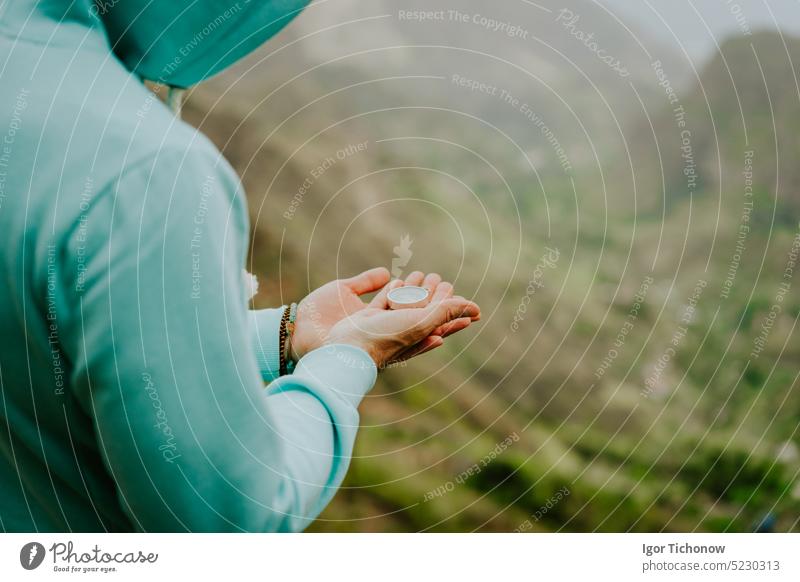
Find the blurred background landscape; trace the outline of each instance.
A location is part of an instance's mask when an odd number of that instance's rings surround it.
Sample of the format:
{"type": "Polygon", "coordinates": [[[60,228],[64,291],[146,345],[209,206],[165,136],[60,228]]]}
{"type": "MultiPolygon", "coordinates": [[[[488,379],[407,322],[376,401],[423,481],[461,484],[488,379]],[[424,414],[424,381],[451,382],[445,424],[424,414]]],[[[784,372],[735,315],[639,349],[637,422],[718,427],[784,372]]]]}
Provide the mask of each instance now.
{"type": "Polygon", "coordinates": [[[382,264],[402,277],[414,270],[439,272],[482,306],[483,321],[430,354],[384,372],[361,408],[362,428],[346,483],[312,531],[794,531],[800,530],[800,340],[800,264],[793,266],[800,243],[800,17],[796,2],[752,0],[606,1],[411,2],[332,0],[314,3],[259,53],[191,92],[183,116],[212,139],[240,174],[250,201],[253,242],[250,268],[263,281],[256,305],[271,306],[299,299],[322,283],[382,264]],[[413,11],[440,11],[422,21],[413,11]]]}

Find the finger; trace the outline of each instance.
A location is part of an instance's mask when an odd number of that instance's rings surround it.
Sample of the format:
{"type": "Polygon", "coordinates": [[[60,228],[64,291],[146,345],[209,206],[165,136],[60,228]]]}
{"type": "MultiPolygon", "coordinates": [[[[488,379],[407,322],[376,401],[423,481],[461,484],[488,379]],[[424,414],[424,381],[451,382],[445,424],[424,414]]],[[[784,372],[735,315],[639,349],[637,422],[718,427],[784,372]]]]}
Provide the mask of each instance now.
{"type": "Polygon", "coordinates": [[[422,286],[428,290],[429,294],[429,298],[432,297],[435,292],[438,285],[441,281],[441,276],[436,273],[430,273],[425,276],[422,286]]]}
{"type": "MultiPolygon", "coordinates": [[[[480,309],[478,313],[478,314],[474,316],[472,316],[472,321],[475,322],[480,320],[480,309]]],[[[465,298],[459,295],[453,295],[453,299],[465,300],[465,298]]]]}
{"type": "Polygon", "coordinates": [[[428,352],[443,345],[444,341],[440,336],[429,336],[417,346],[418,347],[405,356],[408,358],[415,357],[428,352]]]}
{"type": "Polygon", "coordinates": [[[388,293],[393,289],[404,285],[403,281],[399,279],[395,279],[383,287],[383,288],[372,300],[369,304],[369,307],[380,309],[389,309],[388,297],[388,293]]]}
{"type": "Polygon", "coordinates": [[[354,292],[358,295],[360,295],[376,291],[388,283],[391,277],[389,271],[384,267],[378,267],[366,271],[360,274],[345,280],[344,283],[354,292]]]}
{"type": "Polygon", "coordinates": [[[432,294],[431,303],[437,303],[452,296],[453,294],[453,286],[448,282],[440,282],[437,287],[434,293],[432,294]]]}
{"type": "Polygon", "coordinates": [[[472,323],[472,319],[469,317],[462,317],[440,326],[433,331],[431,335],[446,337],[464,329],[472,323]]]}
{"type": "Polygon", "coordinates": [[[465,299],[450,298],[433,305],[434,315],[433,319],[437,322],[436,327],[462,317],[468,317],[472,318],[480,315],[480,308],[474,303],[465,299]]]}
{"type": "Polygon", "coordinates": [[[398,357],[394,359],[392,363],[404,361],[432,350],[443,345],[444,342],[441,336],[436,336],[430,335],[414,346],[401,353],[398,357]]]}
{"type": "Polygon", "coordinates": [[[420,271],[413,271],[406,279],[405,284],[408,285],[420,286],[424,279],[424,274],[420,271]]]}

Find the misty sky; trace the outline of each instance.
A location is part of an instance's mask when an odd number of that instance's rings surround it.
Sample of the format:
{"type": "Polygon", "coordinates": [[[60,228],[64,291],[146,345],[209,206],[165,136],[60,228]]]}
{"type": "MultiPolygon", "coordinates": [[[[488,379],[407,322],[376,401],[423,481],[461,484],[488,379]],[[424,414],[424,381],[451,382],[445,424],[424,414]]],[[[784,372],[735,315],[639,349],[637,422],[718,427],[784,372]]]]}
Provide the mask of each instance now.
{"type": "Polygon", "coordinates": [[[641,30],[654,34],[663,42],[680,50],[680,44],[695,61],[702,61],[708,58],[711,52],[716,50],[715,41],[719,43],[729,35],[741,34],[742,28],[735,15],[737,11],[744,19],[744,23],[752,31],[778,27],[777,22],[783,30],[800,36],[800,0],[596,0],[625,21],[630,18],[637,22],[641,30]],[[655,14],[654,9],[663,18],[664,22],[655,14]]]}

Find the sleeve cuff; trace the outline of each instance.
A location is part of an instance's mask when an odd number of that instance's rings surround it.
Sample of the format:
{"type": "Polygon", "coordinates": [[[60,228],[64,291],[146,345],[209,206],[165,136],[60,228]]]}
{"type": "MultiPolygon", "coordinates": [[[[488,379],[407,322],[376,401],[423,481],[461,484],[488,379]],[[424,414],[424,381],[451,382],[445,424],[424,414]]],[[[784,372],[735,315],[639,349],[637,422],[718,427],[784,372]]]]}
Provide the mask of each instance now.
{"type": "Polygon", "coordinates": [[[279,377],[280,373],[279,364],[280,353],[279,336],[280,323],[285,306],[280,308],[256,310],[249,310],[249,316],[251,341],[262,378],[266,382],[270,382],[279,377]]]}
{"type": "Polygon", "coordinates": [[[374,385],[377,375],[377,368],[373,360],[363,349],[347,344],[331,344],[312,351],[301,358],[293,374],[294,378],[311,380],[322,384],[339,395],[345,401],[356,409],[366,393],[370,391],[374,385]]]}

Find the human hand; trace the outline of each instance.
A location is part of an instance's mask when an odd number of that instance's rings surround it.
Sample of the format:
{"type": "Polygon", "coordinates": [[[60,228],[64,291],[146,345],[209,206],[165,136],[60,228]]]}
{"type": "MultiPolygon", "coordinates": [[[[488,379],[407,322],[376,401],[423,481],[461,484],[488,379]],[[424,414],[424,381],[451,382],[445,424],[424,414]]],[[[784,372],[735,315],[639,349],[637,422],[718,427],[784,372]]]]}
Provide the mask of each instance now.
{"type": "MultiPolygon", "coordinates": [[[[360,296],[379,290],[389,282],[391,273],[385,268],[381,267],[369,270],[350,278],[331,281],[312,292],[299,303],[291,345],[291,358],[297,362],[302,356],[324,344],[333,326],[347,317],[368,307],[360,296]]],[[[425,286],[433,296],[441,281],[441,277],[434,272],[426,275],[416,270],[405,279],[405,284],[425,286]]],[[[403,283],[398,280],[394,285],[403,283]]],[[[452,295],[452,286],[448,291],[452,295]]]]}
{"type": "Polygon", "coordinates": [[[388,291],[404,284],[399,279],[386,286],[368,306],[349,315],[333,326],[325,343],[343,343],[357,346],[365,350],[379,367],[415,356],[442,345],[444,337],[465,328],[480,318],[480,309],[476,304],[461,297],[453,296],[452,286],[448,283],[438,284],[429,304],[423,308],[390,310],[388,304],[388,291]]]}

